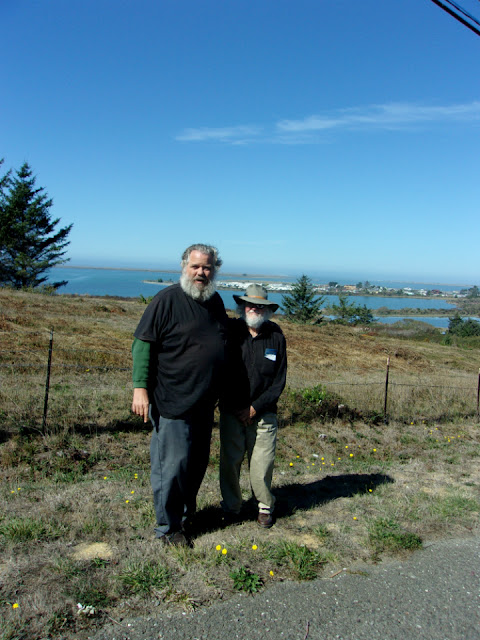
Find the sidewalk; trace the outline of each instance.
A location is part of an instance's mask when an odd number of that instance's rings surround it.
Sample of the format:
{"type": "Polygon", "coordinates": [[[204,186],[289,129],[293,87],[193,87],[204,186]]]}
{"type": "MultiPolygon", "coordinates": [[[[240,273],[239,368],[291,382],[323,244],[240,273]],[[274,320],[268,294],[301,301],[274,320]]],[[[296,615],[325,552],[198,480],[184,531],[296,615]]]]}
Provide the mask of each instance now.
{"type": "Polygon", "coordinates": [[[403,561],[385,561],[375,566],[369,565],[355,566],[356,573],[342,572],[336,576],[305,583],[278,583],[256,596],[238,595],[226,602],[189,614],[162,615],[122,621],[122,625],[110,625],[94,636],[95,640],[321,640],[480,640],[480,537],[432,542],[403,561]]]}

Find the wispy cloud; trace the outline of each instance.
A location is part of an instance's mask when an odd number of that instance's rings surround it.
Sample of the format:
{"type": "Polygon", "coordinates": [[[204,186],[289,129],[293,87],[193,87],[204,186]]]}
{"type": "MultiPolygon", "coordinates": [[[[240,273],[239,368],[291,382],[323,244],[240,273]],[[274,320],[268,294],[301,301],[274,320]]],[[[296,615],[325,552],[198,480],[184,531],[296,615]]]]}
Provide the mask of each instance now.
{"type": "Polygon", "coordinates": [[[314,115],[298,120],[283,120],[278,122],[276,126],[278,131],[291,133],[324,131],[330,129],[357,129],[361,128],[376,129],[388,129],[404,127],[419,124],[464,121],[480,121],[480,102],[475,101],[470,103],[444,106],[425,106],[407,103],[394,103],[382,105],[372,105],[364,108],[358,107],[342,109],[330,114],[320,115],[314,115]]]}
{"type": "Polygon", "coordinates": [[[321,114],[315,114],[299,119],[284,119],[267,126],[242,125],[238,126],[213,128],[189,128],[176,136],[176,140],[187,142],[203,142],[207,141],[238,145],[255,143],[270,144],[304,144],[321,142],[323,138],[318,135],[343,131],[350,132],[363,130],[367,131],[396,130],[422,126],[423,128],[437,124],[471,123],[480,122],[480,101],[473,101],[469,103],[440,106],[433,106],[410,103],[392,103],[339,109],[321,114]]]}
{"type": "Polygon", "coordinates": [[[252,126],[233,126],[231,127],[209,128],[204,127],[200,128],[193,128],[185,129],[181,134],[177,135],[175,140],[196,142],[201,141],[215,141],[240,144],[250,141],[251,139],[259,136],[262,131],[260,127],[252,126]]]}

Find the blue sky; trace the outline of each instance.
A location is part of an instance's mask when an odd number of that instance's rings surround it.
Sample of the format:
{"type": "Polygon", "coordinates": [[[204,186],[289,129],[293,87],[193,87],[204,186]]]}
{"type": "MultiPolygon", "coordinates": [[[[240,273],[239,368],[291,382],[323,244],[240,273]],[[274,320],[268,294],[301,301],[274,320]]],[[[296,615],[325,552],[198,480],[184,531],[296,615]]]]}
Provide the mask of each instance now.
{"type": "MultiPolygon", "coordinates": [[[[287,274],[358,280],[394,279],[467,284],[480,284],[479,235],[480,171],[480,38],[427,0],[107,0],[2,0],[0,7],[0,87],[0,154],[7,168],[17,168],[27,160],[54,203],[52,215],[73,226],[68,254],[73,265],[167,268],[177,266],[182,250],[193,241],[216,244],[224,260],[224,272],[287,274]]],[[[458,0],[463,8],[480,18],[479,0],[458,0]]]]}

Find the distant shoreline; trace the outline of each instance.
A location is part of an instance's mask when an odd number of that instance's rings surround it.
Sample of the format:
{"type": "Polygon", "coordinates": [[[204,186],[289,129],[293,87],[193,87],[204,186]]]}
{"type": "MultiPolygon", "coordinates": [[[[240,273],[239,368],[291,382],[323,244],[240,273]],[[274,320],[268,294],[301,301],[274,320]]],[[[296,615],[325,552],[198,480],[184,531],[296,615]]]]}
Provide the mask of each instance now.
{"type": "MultiPolygon", "coordinates": [[[[67,265],[62,265],[53,268],[71,269],[98,270],[125,271],[134,272],[171,273],[181,273],[181,269],[167,269],[159,268],[160,269],[145,268],[109,267],[89,266],[67,265]]],[[[291,277],[286,275],[258,274],[221,272],[223,276],[226,276],[242,278],[272,278],[276,279],[280,278],[291,277]]],[[[451,286],[457,286],[456,284],[451,286]]]]}
{"type": "MultiPolygon", "coordinates": [[[[316,294],[320,297],[330,295],[338,295],[343,293],[349,297],[365,297],[380,298],[379,294],[366,292],[347,292],[329,293],[319,292],[316,294]]],[[[417,294],[401,294],[395,293],[395,295],[386,295],[383,297],[403,299],[421,299],[423,300],[431,298],[426,296],[417,294]]],[[[242,292],[243,290],[235,286],[229,286],[224,283],[216,283],[216,290],[242,292]]],[[[143,280],[143,284],[149,284],[164,287],[174,284],[175,282],[171,280],[166,280],[161,282],[153,280],[143,280]]],[[[457,307],[458,299],[454,296],[445,295],[440,297],[445,301],[457,307]]],[[[276,288],[274,292],[282,295],[291,293],[291,289],[276,288]]],[[[432,297],[436,298],[439,296],[434,296],[432,297]]]]}
{"type": "MultiPolygon", "coordinates": [[[[75,265],[60,265],[52,268],[71,269],[98,270],[117,271],[165,273],[177,274],[181,273],[181,269],[168,269],[160,268],[156,269],[148,268],[110,267],[75,265]]],[[[451,283],[429,282],[419,282],[410,280],[406,278],[402,280],[376,280],[379,282],[389,282],[393,284],[400,284],[404,282],[408,282],[412,284],[436,286],[442,286],[466,288],[474,286],[470,284],[451,283]]],[[[265,282],[268,283],[268,279],[276,279],[289,277],[293,278],[293,276],[270,274],[257,274],[243,273],[221,272],[222,276],[236,277],[241,279],[256,278],[265,278],[265,282]]]]}

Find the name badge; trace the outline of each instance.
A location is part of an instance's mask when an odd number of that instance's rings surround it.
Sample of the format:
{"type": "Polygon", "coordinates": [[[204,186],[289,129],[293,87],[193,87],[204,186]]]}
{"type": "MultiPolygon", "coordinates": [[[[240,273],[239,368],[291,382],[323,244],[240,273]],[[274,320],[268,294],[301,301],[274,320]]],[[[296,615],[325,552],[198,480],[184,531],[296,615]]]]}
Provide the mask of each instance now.
{"type": "Polygon", "coordinates": [[[265,358],[266,358],[272,361],[276,361],[277,351],[274,349],[269,348],[265,349],[265,358]]]}

